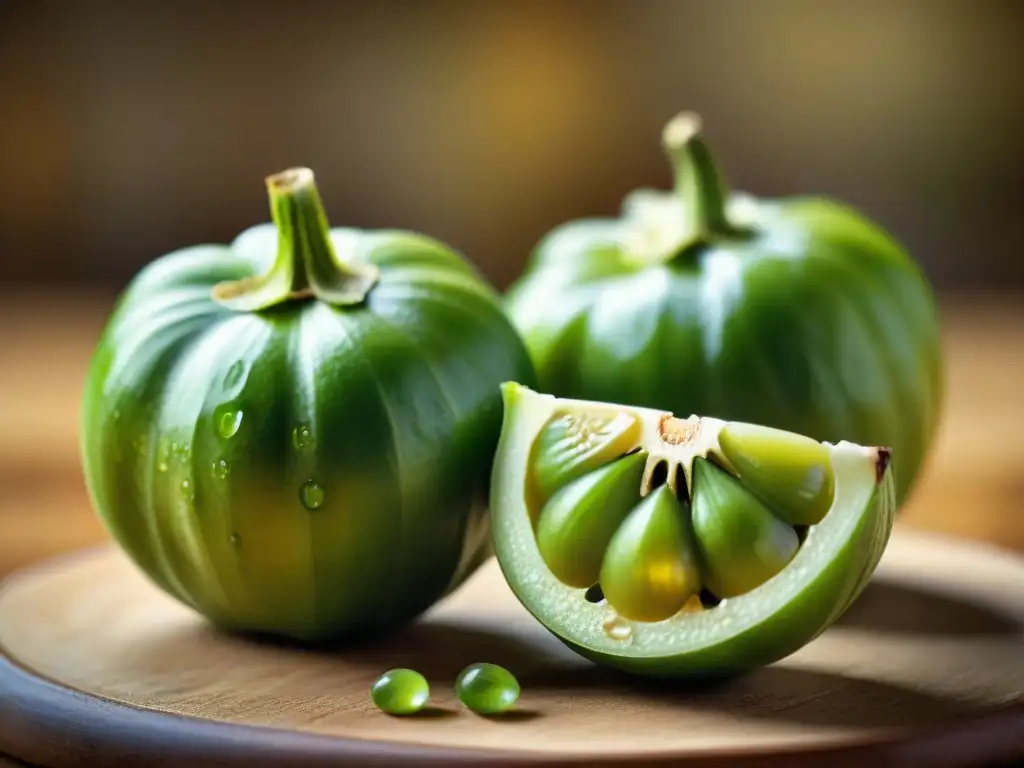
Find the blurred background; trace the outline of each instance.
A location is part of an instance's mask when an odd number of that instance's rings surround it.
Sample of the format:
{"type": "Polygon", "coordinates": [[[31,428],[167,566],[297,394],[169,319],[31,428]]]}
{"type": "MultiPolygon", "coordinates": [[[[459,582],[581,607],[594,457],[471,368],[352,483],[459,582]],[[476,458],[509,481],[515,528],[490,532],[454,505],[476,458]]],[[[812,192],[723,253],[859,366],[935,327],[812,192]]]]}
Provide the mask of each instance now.
{"type": "Polygon", "coordinates": [[[166,251],[202,241],[224,241],[267,216],[263,176],[299,163],[315,168],[332,223],[367,227],[398,226],[429,232],[467,254],[499,289],[510,283],[541,234],[570,217],[615,213],[625,192],[637,186],[669,186],[669,170],[658,143],[662,123],[682,108],[698,110],[732,186],[766,196],[817,192],[841,198],[880,222],[910,249],[940,292],[949,358],[949,409],[929,475],[906,518],[913,523],[1024,548],[1019,391],[1024,347],[1024,97],[1024,4],[1010,1],[688,2],[684,0],[520,2],[280,2],[70,3],[0,1],[0,276],[4,289],[0,396],[0,570],[100,538],[82,489],[76,441],[78,399],[85,365],[114,295],[143,264],[166,251]]]}

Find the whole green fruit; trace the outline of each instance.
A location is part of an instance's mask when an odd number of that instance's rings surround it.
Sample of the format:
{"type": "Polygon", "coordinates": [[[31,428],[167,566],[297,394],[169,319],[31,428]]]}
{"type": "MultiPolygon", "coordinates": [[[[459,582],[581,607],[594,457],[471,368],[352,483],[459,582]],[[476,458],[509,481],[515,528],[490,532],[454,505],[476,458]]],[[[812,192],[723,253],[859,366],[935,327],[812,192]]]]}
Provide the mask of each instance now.
{"type": "Polygon", "coordinates": [[[523,277],[508,291],[506,306],[529,347],[542,390],[556,396],[618,402],[768,425],[832,443],[843,439],[893,448],[898,500],[906,498],[935,434],[942,399],[941,356],[937,309],[926,278],[902,248],[877,226],[838,202],[810,197],[769,200],[728,194],[701,134],[698,116],[682,113],[668,124],[662,138],[675,170],[675,191],[636,190],[625,199],[621,218],[576,220],[556,228],[539,243],[523,277]]]}
{"type": "Polygon", "coordinates": [[[432,239],[401,231],[329,230],[311,171],[295,168],[267,179],[274,225],[253,226],[229,245],[195,246],[164,256],[141,270],[120,300],[92,360],[84,396],[81,441],[85,475],[94,506],[113,538],[155,583],[220,626],[314,641],[389,628],[414,618],[462,581],[490,552],[485,510],[488,478],[502,420],[501,381],[533,374],[527,352],[500,307],[497,295],[461,257],[432,239]]]}

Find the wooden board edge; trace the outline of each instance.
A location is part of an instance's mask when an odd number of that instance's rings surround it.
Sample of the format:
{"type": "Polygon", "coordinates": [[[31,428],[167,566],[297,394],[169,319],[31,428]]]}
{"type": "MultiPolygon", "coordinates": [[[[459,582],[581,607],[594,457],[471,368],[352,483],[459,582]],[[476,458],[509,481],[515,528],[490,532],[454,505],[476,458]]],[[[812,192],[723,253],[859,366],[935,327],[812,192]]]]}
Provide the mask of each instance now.
{"type": "Polygon", "coordinates": [[[311,766],[337,765],[338,761],[352,761],[364,765],[464,765],[503,757],[485,750],[471,752],[424,746],[364,741],[292,732],[280,729],[219,722],[143,708],[87,694],[35,675],[11,660],[0,646],[0,751],[19,759],[51,768],[70,766],[117,766],[143,764],[157,768],[185,765],[311,766]]]}
{"type": "MultiPolygon", "coordinates": [[[[384,742],[217,721],[146,708],[82,692],[28,670],[0,644],[0,753],[40,767],[150,765],[158,768],[183,765],[317,766],[351,762],[362,765],[415,765],[578,766],[686,765],[696,768],[727,765],[772,767],[826,764],[830,766],[909,765],[959,766],[1024,759],[1024,698],[981,715],[930,730],[895,730],[882,736],[795,748],[771,746],[701,752],[646,754],[634,756],[533,752],[384,742]]],[[[0,594],[22,580],[43,577],[47,572],[111,554],[117,548],[106,542],[39,562],[0,579],[0,594]]],[[[947,545],[964,546],[1020,561],[1017,554],[995,546],[910,528],[905,535],[947,545]]]]}
{"type": "Polygon", "coordinates": [[[900,766],[904,765],[961,766],[1024,758],[1024,701],[932,732],[899,732],[881,741],[863,741],[795,749],[756,748],[695,754],[645,754],[634,757],[512,752],[480,748],[453,748],[341,738],[266,727],[219,722],[143,708],[90,695],[36,676],[13,661],[0,649],[0,752],[45,768],[109,767],[142,764],[156,768],[181,766],[269,766],[315,768],[347,763],[369,766],[434,766],[487,764],[507,768],[578,766],[686,765],[695,768],[719,768],[723,765],[740,765],[750,768],[779,768],[783,766],[900,766]]]}

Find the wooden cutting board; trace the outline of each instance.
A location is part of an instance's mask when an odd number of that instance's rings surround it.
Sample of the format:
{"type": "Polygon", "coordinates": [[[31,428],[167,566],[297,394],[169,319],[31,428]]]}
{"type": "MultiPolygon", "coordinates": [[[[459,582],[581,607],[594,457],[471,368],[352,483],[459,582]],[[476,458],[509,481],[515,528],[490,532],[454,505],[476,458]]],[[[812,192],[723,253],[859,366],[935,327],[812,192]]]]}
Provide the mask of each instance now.
{"type": "Polygon", "coordinates": [[[512,597],[493,561],[419,622],[385,642],[315,651],[221,634],[150,586],[116,550],[103,548],[20,573],[0,593],[0,751],[43,766],[219,766],[373,764],[557,765],[575,764],[792,765],[824,760],[829,765],[942,765],[1024,757],[1024,558],[985,546],[898,529],[873,582],[838,625],[795,655],[775,665],[716,686],[647,683],[598,668],[574,655],[534,622],[512,597]],[[504,717],[482,718],[459,707],[451,685],[460,668],[474,661],[498,662],[518,675],[524,690],[517,708],[504,717]],[[432,683],[432,707],[418,717],[392,718],[373,709],[367,691],[376,675],[397,665],[420,669],[432,683]]]}

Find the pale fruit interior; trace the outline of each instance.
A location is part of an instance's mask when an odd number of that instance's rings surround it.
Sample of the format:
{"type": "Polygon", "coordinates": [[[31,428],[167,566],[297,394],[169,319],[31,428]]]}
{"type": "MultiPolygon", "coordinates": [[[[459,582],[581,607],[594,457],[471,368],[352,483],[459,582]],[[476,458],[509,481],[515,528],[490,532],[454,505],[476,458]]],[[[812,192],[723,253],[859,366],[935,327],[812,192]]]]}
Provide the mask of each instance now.
{"type": "Polygon", "coordinates": [[[643,645],[639,652],[657,655],[686,642],[697,647],[730,626],[736,631],[756,624],[827,566],[871,502],[876,480],[877,450],[845,443],[834,446],[776,430],[709,419],[677,419],[661,411],[552,398],[523,388],[517,393],[516,416],[507,426],[500,495],[519,493],[521,514],[497,516],[493,523],[503,544],[503,565],[514,589],[530,589],[531,609],[550,625],[572,628],[573,640],[599,650],[613,650],[625,643],[643,645]]]}
{"type": "Polygon", "coordinates": [[[828,448],[803,436],[763,427],[698,418],[680,419],[664,414],[656,419],[642,413],[599,411],[592,406],[566,404],[553,411],[534,438],[528,470],[532,490],[528,498],[539,550],[550,572],[566,586],[588,589],[588,600],[606,605],[619,616],[640,621],[661,621],[686,608],[691,611],[749,592],[780,572],[795,557],[808,526],[820,522],[832,504],[833,478],[828,448]]]}

